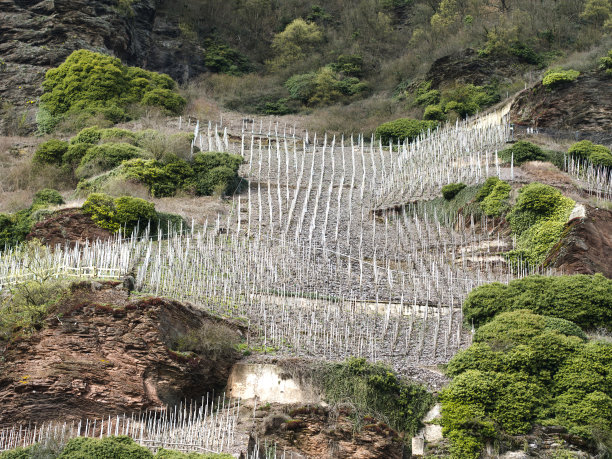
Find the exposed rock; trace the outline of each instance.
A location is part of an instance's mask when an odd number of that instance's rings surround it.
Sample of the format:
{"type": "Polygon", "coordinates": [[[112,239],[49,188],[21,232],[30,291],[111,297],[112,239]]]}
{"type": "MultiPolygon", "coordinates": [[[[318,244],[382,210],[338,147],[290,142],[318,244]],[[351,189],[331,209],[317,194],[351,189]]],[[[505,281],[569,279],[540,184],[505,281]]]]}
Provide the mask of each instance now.
{"type": "Polygon", "coordinates": [[[53,247],[58,244],[62,245],[73,245],[77,242],[82,243],[86,241],[93,242],[97,240],[105,240],[110,239],[113,235],[111,232],[96,225],[88,215],[83,214],[81,210],[76,208],[57,211],[44,220],[35,224],[31,231],[27,236],[28,241],[35,238],[45,244],[53,247]]]}
{"type": "Polygon", "coordinates": [[[509,83],[512,77],[522,73],[527,66],[519,62],[517,58],[509,57],[480,56],[475,50],[469,48],[460,52],[437,59],[432,65],[424,80],[432,81],[432,88],[455,84],[463,84],[486,85],[496,82],[509,83]]]}
{"type": "MultiPolygon", "coordinates": [[[[83,48],[105,53],[121,58],[124,63],[170,74],[175,79],[183,81],[204,71],[203,54],[198,46],[182,36],[177,23],[164,12],[167,4],[170,9],[173,4],[168,0],[134,0],[132,7],[133,12],[120,10],[117,0],[0,0],[0,57],[0,101],[18,108],[13,116],[26,115],[25,121],[31,123],[34,117],[36,99],[42,94],[41,83],[47,70],[60,64],[72,51],[83,48]]],[[[12,121],[0,116],[0,134],[12,121]]]]}
{"type": "Polygon", "coordinates": [[[89,281],[73,285],[71,294],[61,301],[58,308],[43,329],[30,336],[15,337],[7,345],[0,360],[0,427],[17,423],[40,422],[55,419],[70,421],[86,417],[97,418],[106,415],[153,408],[187,399],[198,398],[210,391],[224,386],[232,366],[238,358],[237,352],[225,357],[175,353],[169,348],[177,336],[207,324],[227,327],[226,333],[240,333],[236,326],[223,323],[194,308],[175,301],[157,298],[128,300],[127,291],[114,289],[116,283],[104,283],[102,289],[94,291],[89,281]]]}
{"type": "Polygon", "coordinates": [[[612,278],[612,229],[612,211],[585,206],[585,218],[576,218],[570,221],[560,241],[553,249],[544,264],[562,269],[565,274],[590,274],[601,273],[608,278],[612,278]]]}
{"type": "Polygon", "coordinates": [[[370,418],[364,419],[364,425],[356,431],[354,422],[348,410],[344,409],[335,412],[326,407],[308,405],[296,406],[290,408],[282,407],[280,413],[278,407],[272,406],[269,414],[266,418],[257,420],[256,435],[261,445],[276,443],[276,451],[286,451],[288,456],[291,452],[294,457],[321,458],[398,459],[404,458],[404,451],[408,450],[399,434],[385,424],[370,418]]]}
{"type": "Polygon", "coordinates": [[[540,83],[518,95],[511,109],[511,121],[519,125],[534,127],[551,134],[561,133],[570,134],[578,140],[586,138],[605,143],[611,143],[610,124],[612,120],[612,78],[607,77],[603,71],[595,71],[580,75],[576,81],[550,91],[540,83]]]}

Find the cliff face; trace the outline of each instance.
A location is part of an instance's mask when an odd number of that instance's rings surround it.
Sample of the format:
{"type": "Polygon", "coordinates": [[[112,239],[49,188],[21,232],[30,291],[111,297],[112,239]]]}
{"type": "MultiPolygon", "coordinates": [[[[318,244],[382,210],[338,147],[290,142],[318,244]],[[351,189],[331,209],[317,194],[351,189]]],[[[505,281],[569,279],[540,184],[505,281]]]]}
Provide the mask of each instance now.
{"type": "Polygon", "coordinates": [[[553,134],[559,131],[585,133],[580,138],[587,137],[600,142],[608,143],[612,142],[612,136],[610,132],[610,119],[612,119],[612,78],[606,76],[603,71],[596,71],[580,75],[576,81],[550,91],[540,83],[518,96],[511,108],[511,122],[521,125],[540,128],[553,134]]]}
{"type": "MultiPolygon", "coordinates": [[[[33,421],[39,422],[57,419],[69,421],[84,418],[92,418],[177,403],[181,400],[198,398],[210,391],[224,387],[231,368],[239,354],[223,355],[185,355],[171,351],[173,339],[189,330],[219,323],[202,312],[174,301],[157,298],[130,300],[126,291],[110,283],[83,282],[72,287],[72,293],[60,303],[58,310],[48,319],[45,327],[31,336],[13,339],[0,354],[0,427],[33,421]]],[[[226,327],[224,333],[241,333],[234,328],[226,327]]]]}
{"type": "MultiPolygon", "coordinates": [[[[60,64],[72,51],[83,48],[106,53],[121,58],[125,63],[168,74],[181,82],[204,71],[203,56],[200,48],[181,35],[178,25],[164,13],[164,4],[171,0],[134,0],[130,8],[118,8],[118,0],[0,0],[0,103],[5,106],[10,105],[19,109],[29,108],[25,122],[33,121],[34,104],[42,92],[41,83],[47,70],[60,64]]],[[[0,132],[6,128],[6,121],[0,125],[0,132]]]]}

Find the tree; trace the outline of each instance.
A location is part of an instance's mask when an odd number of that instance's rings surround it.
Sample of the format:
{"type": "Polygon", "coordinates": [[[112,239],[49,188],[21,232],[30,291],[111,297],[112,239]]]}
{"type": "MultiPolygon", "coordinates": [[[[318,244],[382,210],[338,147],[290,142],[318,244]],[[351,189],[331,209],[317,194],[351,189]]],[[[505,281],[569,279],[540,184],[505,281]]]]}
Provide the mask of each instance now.
{"type": "Polygon", "coordinates": [[[323,41],[323,34],[320,28],[317,24],[307,22],[299,17],[289,24],[284,31],[277,34],[274,38],[271,46],[276,56],[271,62],[272,66],[278,68],[283,68],[288,66],[303,59],[310,53],[323,41]]]}
{"type": "Polygon", "coordinates": [[[581,14],[581,18],[588,22],[592,23],[598,26],[603,25],[605,21],[609,19],[612,14],[612,2],[609,0],[588,0],[585,6],[584,10],[581,14]]]}

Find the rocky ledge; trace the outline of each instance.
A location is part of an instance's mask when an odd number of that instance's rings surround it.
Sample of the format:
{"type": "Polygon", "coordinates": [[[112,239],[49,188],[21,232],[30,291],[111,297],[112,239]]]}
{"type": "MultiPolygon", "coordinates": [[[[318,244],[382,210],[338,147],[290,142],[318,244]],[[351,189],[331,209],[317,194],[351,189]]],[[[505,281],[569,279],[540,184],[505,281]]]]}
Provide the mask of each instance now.
{"type": "Polygon", "coordinates": [[[224,387],[232,366],[239,357],[238,353],[201,355],[185,354],[173,351],[172,346],[177,337],[204,326],[223,327],[223,333],[241,335],[242,331],[236,325],[228,324],[190,306],[175,301],[158,298],[143,298],[131,299],[118,283],[82,282],[74,285],[42,329],[30,336],[14,336],[0,355],[0,427],[33,421],[63,420],[68,421],[159,407],[186,399],[198,398],[210,391],[224,387]]]}

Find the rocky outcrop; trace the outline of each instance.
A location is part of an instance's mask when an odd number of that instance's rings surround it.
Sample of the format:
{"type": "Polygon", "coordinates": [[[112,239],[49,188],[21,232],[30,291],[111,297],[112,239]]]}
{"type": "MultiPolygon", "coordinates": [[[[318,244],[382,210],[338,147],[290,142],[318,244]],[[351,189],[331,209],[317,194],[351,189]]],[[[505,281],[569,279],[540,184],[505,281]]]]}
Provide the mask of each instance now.
{"type": "Polygon", "coordinates": [[[76,242],[83,243],[87,241],[94,242],[97,240],[106,240],[112,238],[113,234],[109,231],[98,226],[92,221],[90,216],[83,214],[80,209],[71,208],[58,211],[46,218],[42,221],[35,224],[26,238],[27,240],[36,239],[49,246],[54,247],[58,244],[62,246],[67,245],[73,246],[76,242]]]}
{"type": "Polygon", "coordinates": [[[523,72],[527,66],[520,63],[517,58],[511,57],[480,56],[475,50],[469,48],[460,52],[437,59],[432,65],[424,80],[430,80],[432,89],[455,84],[463,84],[486,85],[496,82],[509,83],[513,77],[523,72]]]}
{"type": "Polygon", "coordinates": [[[341,408],[335,411],[327,407],[313,405],[286,407],[278,407],[268,405],[265,410],[255,411],[256,430],[254,435],[262,446],[266,444],[276,444],[276,451],[285,451],[298,458],[329,458],[346,459],[350,458],[369,459],[402,459],[409,449],[397,432],[385,424],[369,417],[363,418],[360,426],[356,429],[355,421],[349,409],[341,408]]]}
{"type": "Polygon", "coordinates": [[[511,121],[518,125],[538,128],[544,132],[552,134],[569,134],[577,140],[586,138],[605,143],[612,143],[612,135],[610,131],[610,125],[612,121],[612,78],[606,76],[603,71],[593,71],[579,76],[577,80],[555,89],[549,90],[540,83],[518,95],[511,108],[511,121]]]}
{"type": "MultiPolygon", "coordinates": [[[[42,93],[41,83],[47,69],[59,65],[74,50],[84,48],[113,55],[122,59],[124,63],[170,74],[175,80],[184,81],[204,71],[203,56],[200,48],[181,34],[177,20],[166,14],[166,2],[171,7],[171,0],[133,0],[131,7],[120,8],[116,0],[0,0],[0,100],[7,110],[7,105],[19,108],[13,116],[26,116],[22,123],[33,122],[36,100],[42,93]]],[[[0,132],[6,128],[9,120],[0,121],[0,132]]]]}
{"type": "Polygon", "coordinates": [[[608,278],[612,278],[612,211],[586,206],[585,216],[581,218],[576,218],[570,221],[560,241],[553,249],[546,260],[545,265],[561,269],[566,274],[590,274],[601,273],[608,278]]]}
{"type": "Polygon", "coordinates": [[[63,420],[68,421],[152,408],[200,397],[212,390],[224,387],[232,366],[239,357],[235,351],[228,355],[197,355],[174,352],[171,348],[177,337],[202,326],[223,327],[222,335],[241,334],[236,326],[226,324],[196,309],[178,302],[159,298],[142,298],[130,300],[127,292],[114,283],[83,282],[72,286],[71,292],[59,305],[42,329],[31,336],[14,336],[3,351],[0,366],[0,427],[33,421],[63,420]]]}

